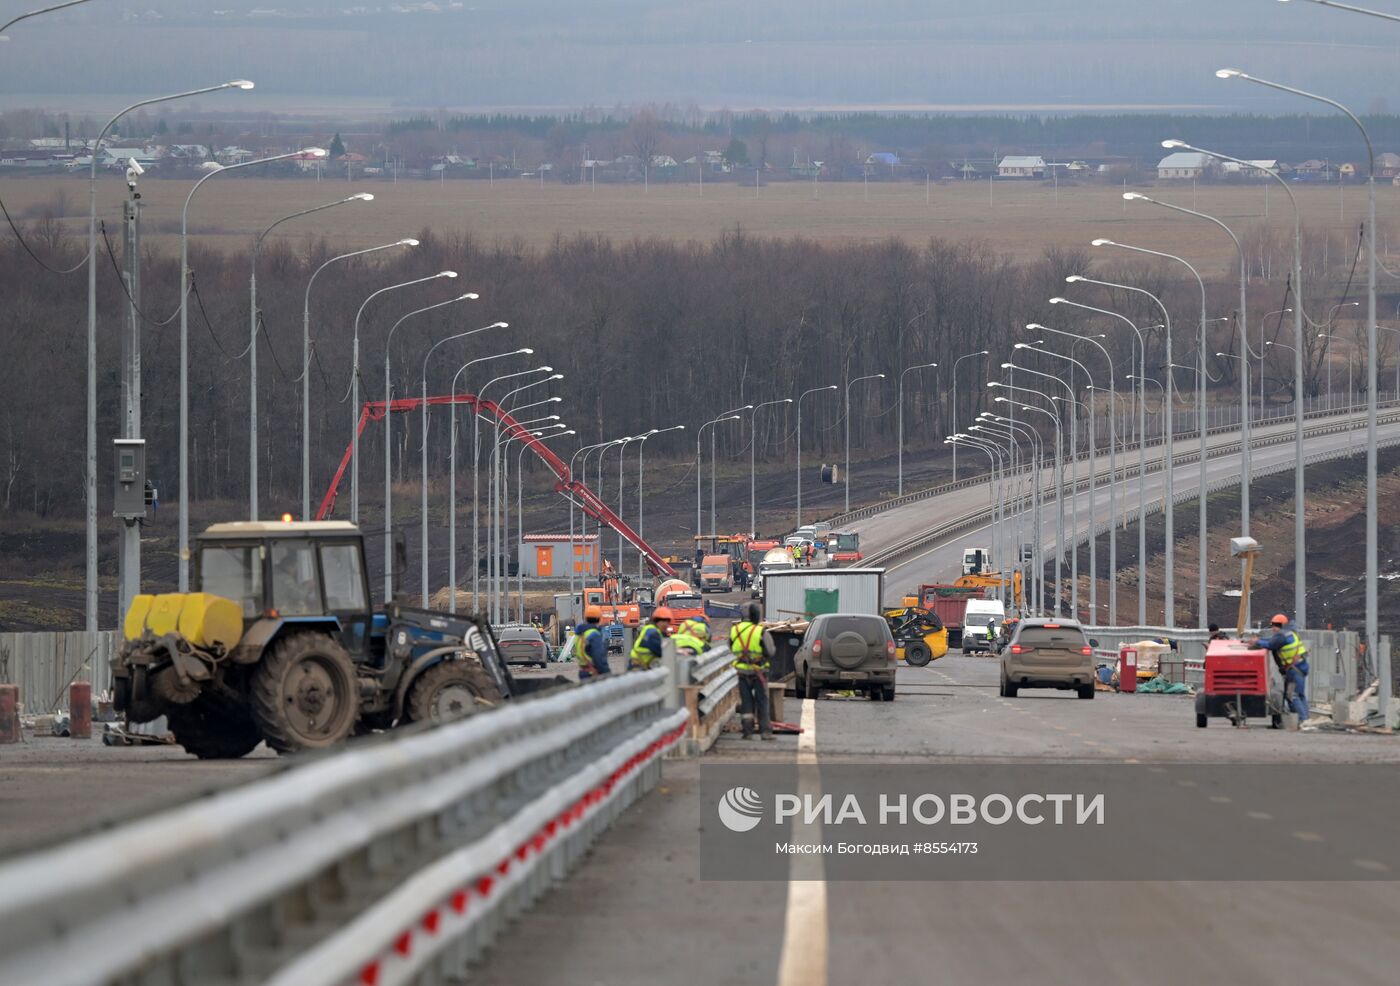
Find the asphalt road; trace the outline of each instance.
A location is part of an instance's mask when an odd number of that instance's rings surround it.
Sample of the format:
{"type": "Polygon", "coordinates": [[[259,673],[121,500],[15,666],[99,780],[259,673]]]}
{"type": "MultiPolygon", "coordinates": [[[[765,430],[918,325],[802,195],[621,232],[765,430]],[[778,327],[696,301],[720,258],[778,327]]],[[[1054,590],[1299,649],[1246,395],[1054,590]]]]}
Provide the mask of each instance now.
{"type": "MultiPolygon", "coordinates": [[[[494,986],[711,982],[726,984],[912,983],[1239,983],[1316,982],[1393,983],[1400,943],[1391,931],[1400,917],[1400,885],[1395,883],[1081,882],[708,882],[700,879],[699,834],[710,815],[699,802],[699,764],[671,761],[661,787],[630,810],[602,839],[581,867],[502,938],[475,977],[494,986]]],[[[816,766],[833,763],[1114,763],[1175,764],[1400,762],[1400,746],[1388,737],[1292,732],[1264,728],[1196,730],[1189,698],[1100,693],[1092,703],[1052,691],[1025,692],[1013,701],[998,698],[994,658],[950,656],[924,669],[900,668],[900,697],[893,704],[829,698],[806,703],[816,766]]],[[[706,763],[758,760],[790,764],[798,757],[797,737],[782,737],[774,744],[744,743],[727,734],[706,763]]],[[[1287,825],[1287,819],[1255,819],[1239,804],[1240,825],[1287,825]]],[[[1144,851],[1190,852],[1190,846],[1144,847],[1144,851]]],[[[790,698],[787,719],[799,717],[790,698]]]]}

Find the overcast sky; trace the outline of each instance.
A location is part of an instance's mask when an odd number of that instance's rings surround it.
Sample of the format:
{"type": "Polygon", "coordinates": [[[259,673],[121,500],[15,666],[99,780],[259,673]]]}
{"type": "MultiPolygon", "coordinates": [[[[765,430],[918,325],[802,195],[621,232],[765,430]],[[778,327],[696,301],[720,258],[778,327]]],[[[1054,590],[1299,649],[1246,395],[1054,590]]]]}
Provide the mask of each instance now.
{"type": "MultiPolygon", "coordinates": [[[[1307,106],[1245,84],[1216,81],[1212,70],[1226,65],[1328,93],[1362,110],[1399,109],[1400,27],[1294,0],[920,0],[513,0],[387,4],[314,0],[92,0],[90,5],[23,22],[0,47],[0,98],[4,105],[106,105],[103,96],[167,92],[239,75],[257,80],[259,104],[278,109],[319,106],[561,109],[666,102],[711,108],[920,107],[956,109],[1142,107],[1277,111],[1307,106]]],[[[0,0],[0,16],[42,6],[41,0],[0,0]]],[[[1373,0],[1375,5],[1400,10],[1398,0],[1373,0]]]]}

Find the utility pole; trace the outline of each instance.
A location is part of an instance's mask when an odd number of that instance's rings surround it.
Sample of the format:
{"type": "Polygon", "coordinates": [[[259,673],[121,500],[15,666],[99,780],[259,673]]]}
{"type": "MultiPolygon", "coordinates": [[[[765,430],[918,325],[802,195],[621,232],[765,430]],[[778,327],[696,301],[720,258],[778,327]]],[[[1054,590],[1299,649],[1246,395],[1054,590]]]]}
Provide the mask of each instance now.
{"type": "MultiPolygon", "coordinates": [[[[123,278],[130,301],[121,340],[121,437],[125,439],[141,439],[141,339],[142,317],[138,307],[140,299],[140,229],[141,195],[136,189],[136,173],[130,169],[127,174],[128,195],[123,204],[123,238],[125,266],[123,278]]],[[[140,589],[141,571],[141,518],[121,515],[117,618],[120,623],[140,589]]]]}

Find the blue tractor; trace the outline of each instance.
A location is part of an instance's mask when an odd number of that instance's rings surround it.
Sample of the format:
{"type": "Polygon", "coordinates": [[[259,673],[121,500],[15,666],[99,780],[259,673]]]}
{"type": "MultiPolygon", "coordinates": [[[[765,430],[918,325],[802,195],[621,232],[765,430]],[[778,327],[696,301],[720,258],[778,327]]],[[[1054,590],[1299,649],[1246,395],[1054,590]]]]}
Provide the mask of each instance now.
{"type": "Polygon", "coordinates": [[[149,722],[164,714],[178,743],[200,758],[242,757],[262,742],[282,753],[335,746],[351,735],[411,722],[440,721],[481,711],[528,691],[563,686],[564,678],[514,679],[501,656],[489,624],[483,619],[410,608],[394,602],[379,612],[371,607],[362,531],[348,522],[233,522],[213,525],[195,540],[193,593],[137,597],[124,620],[124,640],[113,662],[115,706],[132,723],[149,722]]]}

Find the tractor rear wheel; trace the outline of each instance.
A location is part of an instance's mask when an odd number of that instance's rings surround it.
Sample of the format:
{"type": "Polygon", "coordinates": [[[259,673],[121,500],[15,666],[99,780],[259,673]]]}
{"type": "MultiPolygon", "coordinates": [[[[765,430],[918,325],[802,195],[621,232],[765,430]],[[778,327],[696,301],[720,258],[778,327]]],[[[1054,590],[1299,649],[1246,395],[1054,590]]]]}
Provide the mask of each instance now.
{"type": "Polygon", "coordinates": [[[344,648],[329,634],[306,632],[283,636],[265,654],[254,672],[251,686],[252,716],[268,745],[282,754],[334,746],[347,739],[358,717],[358,688],[354,666],[344,648]]]}
{"type": "Polygon", "coordinates": [[[444,660],[423,672],[410,686],[405,707],[405,717],[410,721],[440,723],[467,716],[494,706],[498,692],[486,671],[474,662],[461,659],[444,660]]]}
{"type": "Polygon", "coordinates": [[[257,747],[263,738],[245,706],[217,703],[207,697],[203,697],[190,704],[170,708],[167,714],[167,721],[176,740],[186,751],[201,759],[234,759],[243,757],[257,747]]]}

